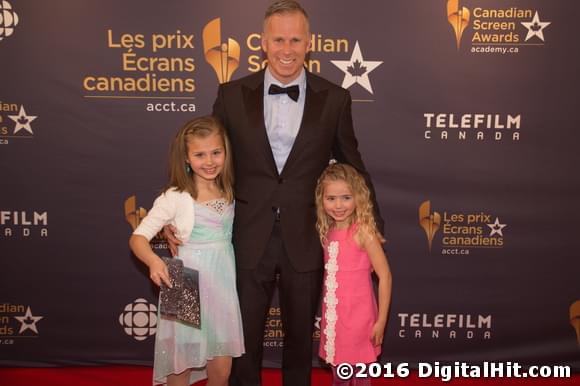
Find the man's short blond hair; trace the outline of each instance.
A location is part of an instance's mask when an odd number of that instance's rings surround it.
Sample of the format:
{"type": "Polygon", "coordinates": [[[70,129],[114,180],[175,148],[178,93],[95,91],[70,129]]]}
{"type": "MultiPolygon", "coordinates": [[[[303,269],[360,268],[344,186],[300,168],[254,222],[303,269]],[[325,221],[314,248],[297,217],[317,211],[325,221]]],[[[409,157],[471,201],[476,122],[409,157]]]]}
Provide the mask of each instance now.
{"type": "Polygon", "coordinates": [[[277,0],[270,5],[265,12],[263,30],[265,31],[266,24],[269,18],[274,15],[280,15],[297,12],[302,14],[305,18],[307,26],[309,32],[309,18],[307,13],[300,3],[294,0],[277,0]]]}

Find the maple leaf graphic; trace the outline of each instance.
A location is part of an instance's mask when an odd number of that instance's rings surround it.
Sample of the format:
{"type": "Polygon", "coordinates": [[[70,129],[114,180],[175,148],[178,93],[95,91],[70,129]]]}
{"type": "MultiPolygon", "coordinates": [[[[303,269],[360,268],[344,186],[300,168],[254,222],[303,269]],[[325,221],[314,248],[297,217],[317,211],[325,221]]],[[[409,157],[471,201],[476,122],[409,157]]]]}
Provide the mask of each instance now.
{"type": "Polygon", "coordinates": [[[364,75],[366,73],[367,69],[364,65],[363,67],[362,64],[358,59],[354,61],[352,66],[347,66],[347,70],[352,76],[357,77],[364,75]]]}

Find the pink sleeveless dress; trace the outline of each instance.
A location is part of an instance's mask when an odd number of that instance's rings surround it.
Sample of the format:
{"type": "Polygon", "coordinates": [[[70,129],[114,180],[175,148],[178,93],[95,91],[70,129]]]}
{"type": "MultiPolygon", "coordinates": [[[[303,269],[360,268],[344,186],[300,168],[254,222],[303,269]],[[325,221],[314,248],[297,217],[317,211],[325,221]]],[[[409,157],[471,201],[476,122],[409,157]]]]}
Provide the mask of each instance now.
{"type": "Polygon", "coordinates": [[[358,362],[368,363],[375,362],[381,350],[381,346],[375,347],[371,341],[372,328],[377,319],[377,305],[371,279],[371,271],[372,267],[367,253],[358,247],[353,236],[357,225],[353,225],[349,229],[339,230],[334,229],[329,231],[324,252],[325,269],[323,291],[321,330],[321,337],[319,349],[319,356],[331,365],[337,365],[344,362],[354,364],[358,362]]]}

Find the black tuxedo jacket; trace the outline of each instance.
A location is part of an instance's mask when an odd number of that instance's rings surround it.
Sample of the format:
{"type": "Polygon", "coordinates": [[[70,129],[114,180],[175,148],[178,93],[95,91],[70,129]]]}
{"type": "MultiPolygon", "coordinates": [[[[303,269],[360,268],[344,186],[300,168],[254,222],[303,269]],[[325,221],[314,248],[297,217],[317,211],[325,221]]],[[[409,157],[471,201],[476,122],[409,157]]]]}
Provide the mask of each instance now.
{"type": "MultiPolygon", "coordinates": [[[[315,226],[316,218],[314,193],[317,179],[331,158],[351,165],[364,176],[374,198],[374,191],[358,150],[351,117],[351,99],[348,91],[308,72],[304,111],[302,121],[295,141],[282,172],[278,173],[265,128],[263,106],[264,80],[264,70],[234,81],[220,85],[217,98],[213,107],[213,114],[221,120],[227,130],[232,146],[234,162],[236,199],[233,238],[237,267],[243,269],[253,269],[263,254],[270,236],[275,218],[272,208],[281,208],[280,221],[284,243],[291,263],[298,272],[305,272],[322,268],[322,250],[315,226]]],[[[375,201],[377,224],[382,231],[383,223],[375,201]]]]}

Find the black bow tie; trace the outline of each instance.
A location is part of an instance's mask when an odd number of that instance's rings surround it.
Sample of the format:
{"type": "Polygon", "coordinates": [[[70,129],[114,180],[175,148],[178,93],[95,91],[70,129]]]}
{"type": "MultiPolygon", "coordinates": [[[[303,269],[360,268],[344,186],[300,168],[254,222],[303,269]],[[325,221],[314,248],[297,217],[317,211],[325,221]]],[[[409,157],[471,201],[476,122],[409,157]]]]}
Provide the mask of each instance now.
{"type": "Polygon", "coordinates": [[[298,85],[295,85],[287,87],[281,87],[277,85],[273,84],[271,84],[269,88],[269,94],[287,94],[290,98],[296,102],[298,101],[299,96],[300,92],[299,87],[298,85]]]}

